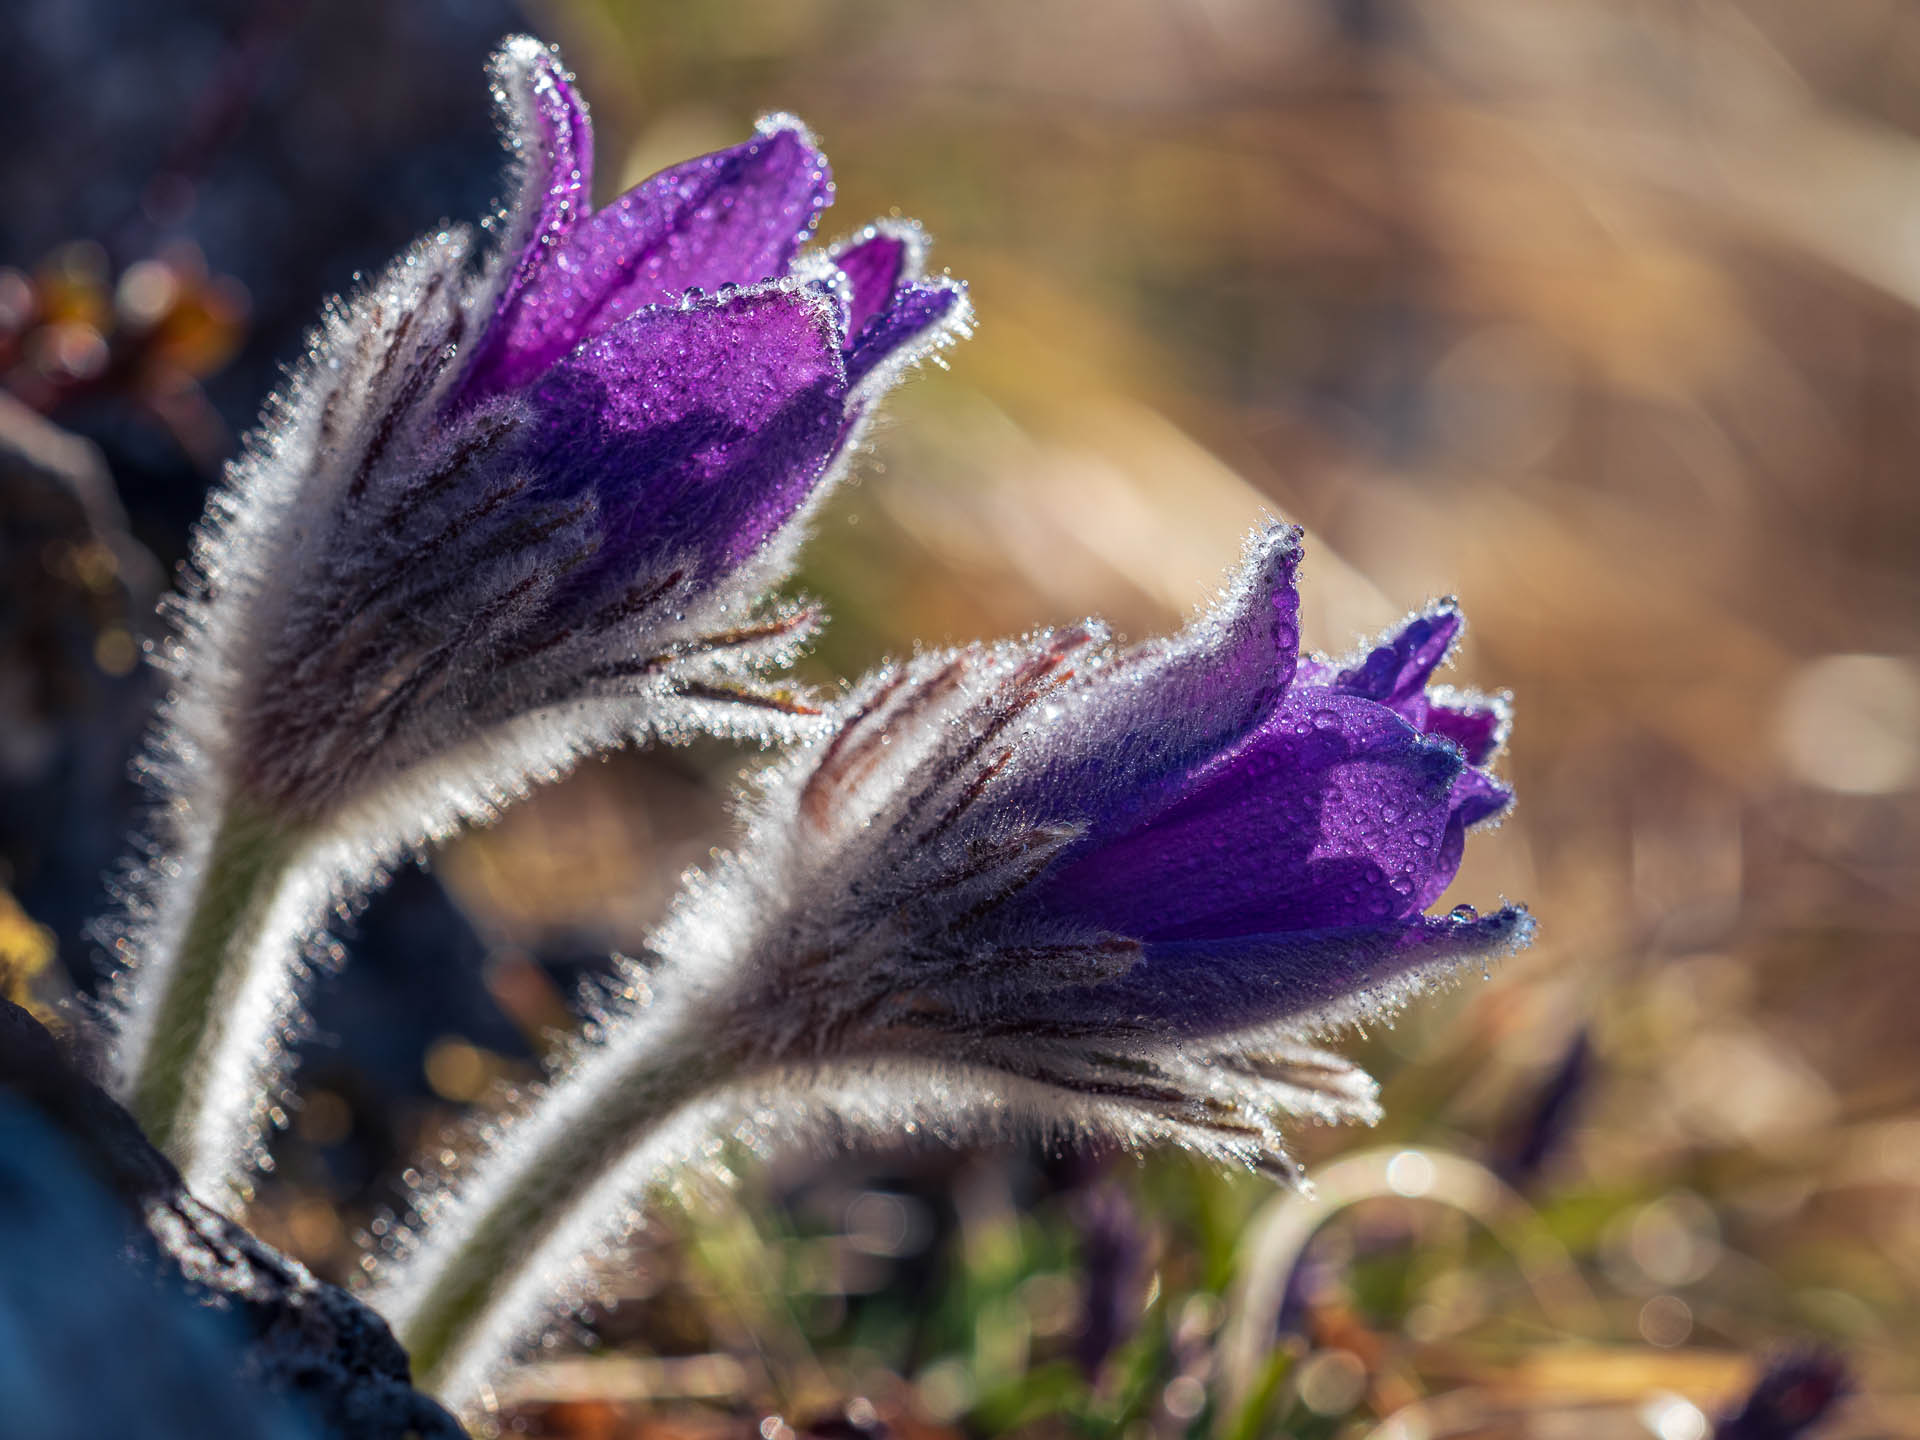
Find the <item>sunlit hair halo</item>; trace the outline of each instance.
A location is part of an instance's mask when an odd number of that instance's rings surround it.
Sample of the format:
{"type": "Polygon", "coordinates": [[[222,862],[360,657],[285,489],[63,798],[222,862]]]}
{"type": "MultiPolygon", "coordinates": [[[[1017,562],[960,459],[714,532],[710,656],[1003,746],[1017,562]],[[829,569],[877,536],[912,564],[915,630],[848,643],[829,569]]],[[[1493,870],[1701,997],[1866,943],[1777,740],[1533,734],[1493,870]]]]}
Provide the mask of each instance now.
{"type": "Polygon", "coordinates": [[[493,72],[518,181],[490,249],[453,229],[421,242],[360,296],[329,308],[307,356],[211,506],[165,658],[176,678],[150,765],[164,798],[157,858],[133,883],[114,1054],[121,1091],[207,1199],[231,1204],[261,1162],[306,957],[325,948],[325,913],[382,878],[385,866],[620,741],[710,732],[792,745],[757,776],[737,850],[688,883],[642,960],[620,962],[572,1053],[450,1176],[421,1182],[412,1218],[370,1262],[370,1291],[440,1395],[469,1414],[485,1407],[491,1375],[556,1314],[593,1293],[591,1256],[630,1227],[635,1205],[728,1135],[759,1145],[918,1133],[953,1141],[1015,1131],[1179,1148],[1298,1180],[1282,1123],[1374,1119],[1373,1081],[1319,1042],[1459,966],[1525,945],[1532,922],[1520,907],[1429,915],[1459,868],[1467,832],[1504,814],[1512,796],[1488,769],[1508,731],[1507,702],[1432,685],[1462,629],[1451,603],[1433,605],[1344,661],[1300,653],[1297,529],[1265,527],[1218,601],[1178,635],[1123,649],[1093,623],[911,657],[820,700],[773,679],[816,622],[809,607],[769,599],[884,391],[970,324],[964,288],[923,272],[926,240],[911,223],[882,222],[825,251],[801,252],[833,190],[825,162],[799,122],[775,115],[741,145],[676,166],[594,212],[588,114],[551,50],[516,38],[493,72]]]}

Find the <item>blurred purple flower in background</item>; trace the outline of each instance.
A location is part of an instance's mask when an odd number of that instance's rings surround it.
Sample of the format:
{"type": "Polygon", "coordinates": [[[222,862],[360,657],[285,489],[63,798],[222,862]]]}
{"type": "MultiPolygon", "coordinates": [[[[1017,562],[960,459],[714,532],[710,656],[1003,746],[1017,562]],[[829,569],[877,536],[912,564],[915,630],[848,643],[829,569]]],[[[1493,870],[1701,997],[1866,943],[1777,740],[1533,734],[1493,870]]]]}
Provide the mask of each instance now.
{"type": "Polygon", "coordinates": [[[1544,1169],[1567,1147],[1593,1091],[1599,1069],[1590,1030],[1582,1026],[1522,1110],[1509,1120],[1495,1143],[1491,1163],[1497,1175],[1523,1194],[1539,1185],[1544,1169]]]}
{"type": "Polygon", "coordinates": [[[1823,1347],[1810,1346],[1779,1355],[1769,1363],[1741,1403],[1716,1422],[1713,1432],[1717,1440],[1796,1440],[1807,1435],[1855,1390],[1855,1383],[1848,1364],[1839,1354],[1823,1347]]]}
{"type": "Polygon", "coordinates": [[[1089,1382],[1097,1384],[1109,1359],[1137,1330],[1149,1271],[1150,1235],[1127,1190],[1108,1178],[1083,1187],[1073,1198],[1072,1211],[1080,1247],[1080,1294],[1083,1322],[1074,1347],[1074,1359],[1089,1382]]]}

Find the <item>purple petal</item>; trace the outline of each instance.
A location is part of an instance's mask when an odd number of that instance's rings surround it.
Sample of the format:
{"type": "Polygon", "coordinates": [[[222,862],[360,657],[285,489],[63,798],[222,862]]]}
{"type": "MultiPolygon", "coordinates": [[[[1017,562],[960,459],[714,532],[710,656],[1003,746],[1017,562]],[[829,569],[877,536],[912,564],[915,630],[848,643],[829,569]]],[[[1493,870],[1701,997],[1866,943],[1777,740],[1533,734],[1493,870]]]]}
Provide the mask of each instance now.
{"type": "Polygon", "coordinates": [[[829,256],[846,277],[851,287],[852,310],[848,333],[857,337],[867,322],[884,310],[902,285],[918,277],[925,241],[917,226],[892,222],[877,222],[855,239],[833,248],[829,256]]]}
{"type": "Polygon", "coordinates": [[[829,166],[796,120],[772,116],[752,141],[684,163],[653,177],[527,257],[530,278],[503,303],[465,384],[468,397],[476,399],[527,384],[571,350],[649,305],[666,303],[693,289],[712,290],[780,277],[832,198],[829,166]]]}
{"type": "Polygon", "coordinates": [[[1113,934],[1151,942],[1378,924],[1417,912],[1423,896],[1450,880],[1457,863],[1454,790],[1465,765],[1454,746],[1429,740],[1381,705],[1316,686],[1291,691],[1279,711],[1248,741],[1189,779],[1179,799],[1123,837],[1089,844],[1042,885],[1030,903],[1113,934]]]}
{"type": "Polygon", "coordinates": [[[1491,760],[1503,744],[1511,722],[1510,707],[1507,700],[1449,693],[1447,697],[1428,696],[1424,714],[1417,718],[1410,716],[1425,732],[1451,740],[1460,746],[1470,764],[1480,766],[1491,760]]]}
{"type": "Polygon", "coordinates": [[[965,304],[965,288],[945,279],[908,285],[882,311],[860,324],[857,320],[860,310],[857,286],[852,314],[856,317],[855,341],[848,355],[849,385],[858,386],[878,368],[897,358],[914,356],[929,339],[943,329],[965,304]]]}
{"type": "Polygon", "coordinates": [[[1334,688],[1384,704],[1399,711],[1411,701],[1423,700],[1426,681],[1447,656],[1465,625],[1455,603],[1448,599],[1408,618],[1394,635],[1357,662],[1342,670],[1332,682],[1334,688]]]}
{"type": "Polygon", "coordinates": [[[1194,1034],[1246,1028],[1293,1018],[1312,1019],[1371,987],[1390,987],[1474,958],[1485,958],[1522,948],[1532,936],[1533,920],[1522,907],[1508,907],[1480,918],[1465,910],[1447,917],[1423,917],[1372,926],[1148,944],[1132,970],[1106,985],[1074,990],[1054,1000],[1062,1014],[1083,1022],[1102,1019],[1194,1034]]]}
{"type": "Polygon", "coordinates": [[[1464,619],[1452,599],[1440,601],[1404,621],[1398,631],[1359,659],[1343,663],[1317,658],[1303,660],[1298,677],[1303,683],[1322,684],[1388,705],[1422,731],[1458,743],[1470,764],[1483,765],[1499,750],[1511,721],[1506,701],[1443,688],[1431,692],[1426,688],[1435,669],[1446,659],[1464,629],[1464,619]]]}
{"type": "Polygon", "coordinates": [[[1061,821],[1089,827],[1089,842],[1124,831],[1139,814],[1156,812],[1178,796],[1192,770],[1240,741],[1266,719],[1285,693],[1298,658],[1299,604],[1296,577],[1301,555],[1301,533],[1296,526],[1274,525],[1254,537],[1229,591],[1207,615],[1170,640],[1142,644],[1089,676],[1085,684],[1061,697],[1062,713],[1041,750],[998,787],[999,804],[1043,822],[1061,821]]]}
{"type": "Polygon", "coordinates": [[[494,60],[495,94],[511,146],[517,153],[521,197],[512,212],[520,217],[517,231],[502,238],[503,247],[518,257],[496,305],[501,312],[509,308],[540,267],[544,256],[578,221],[590,204],[593,152],[592,131],[588,111],[554,50],[528,36],[511,38],[494,60]]]}
{"type": "Polygon", "coordinates": [[[1471,766],[1462,772],[1455,782],[1451,799],[1455,814],[1465,826],[1472,827],[1499,816],[1511,806],[1514,796],[1510,788],[1483,770],[1471,766]]]}
{"type": "MultiPolygon", "coordinates": [[[[964,284],[944,279],[905,286],[879,314],[870,316],[848,355],[849,386],[855,390],[835,451],[836,457],[852,443],[873,403],[914,363],[968,331],[971,309],[964,284]]],[[[859,284],[847,280],[840,292],[847,301],[849,324],[860,311],[859,284]]]]}
{"type": "Polygon", "coordinates": [[[531,397],[540,418],[536,448],[529,457],[535,473],[565,477],[570,488],[591,488],[599,494],[608,532],[596,567],[630,569],[639,562],[677,563],[698,556],[708,574],[738,564],[791,517],[811,493],[839,431],[846,392],[837,306],[814,290],[788,284],[642,313],[591,341],[555,366],[531,397]]]}

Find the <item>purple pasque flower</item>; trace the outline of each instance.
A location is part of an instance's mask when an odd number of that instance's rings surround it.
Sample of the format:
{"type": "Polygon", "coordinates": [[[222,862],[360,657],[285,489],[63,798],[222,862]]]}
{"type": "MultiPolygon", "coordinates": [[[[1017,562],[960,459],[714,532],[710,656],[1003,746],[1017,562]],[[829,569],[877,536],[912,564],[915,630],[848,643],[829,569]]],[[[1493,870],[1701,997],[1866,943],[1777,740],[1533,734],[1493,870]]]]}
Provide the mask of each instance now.
{"type": "Polygon", "coordinates": [[[1292,1112],[1330,1119],[1371,1115],[1371,1083],[1306,1039],[1393,1005],[1436,973],[1525,944],[1532,924],[1522,908],[1426,914],[1456,873],[1467,830],[1502,814],[1511,794],[1487,769],[1507,725],[1505,701],[1428,689],[1461,628],[1457,610],[1436,605],[1348,662],[1298,657],[1298,532],[1278,526],[1255,538],[1234,585],[1213,609],[1176,638],[1115,652],[1093,628],[1050,632],[1019,643],[926,654],[873,676],[833,713],[834,730],[771,772],[742,854],[670,922],[659,948],[676,959],[749,935],[750,957],[706,953],[697,964],[758,979],[766,994],[748,1002],[763,1053],[793,1060],[891,1054],[998,1073],[1043,1114],[1054,1104],[1125,1140],[1161,1138],[1287,1170],[1277,1119],[1292,1112]]]}
{"type": "Polygon", "coordinates": [[[827,728],[763,773],[739,850],[690,882],[641,961],[623,961],[580,1042],[549,1083],[456,1177],[422,1183],[415,1225],[376,1272],[374,1296],[436,1394],[458,1410],[481,1404],[493,1374],[560,1304],[593,1292],[592,1261],[628,1226],[635,1205],[686,1165],[714,1164],[716,1135],[762,1149],[821,1137],[928,1135],[959,1141],[1014,1128],[1096,1136],[1130,1146],[1159,1142],[1293,1176],[1280,1127],[1286,1118],[1373,1119],[1373,1082],[1312,1038],[1392,1005],[1437,973],[1525,944],[1532,924],[1522,909],[1426,916],[1458,866],[1464,829],[1493,818],[1509,798],[1485,767],[1504,724],[1502,702],[1432,692],[1425,683],[1458,632],[1458,617],[1437,606],[1348,664],[1298,658],[1298,532],[1277,526],[1256,537],[1228,593],[1181,635],[1121,651],[1091,625],[919,656],[871,675],[830,711],[827,728]]]}
{"type": "Polygon", "coordinates": [[[202,547],[205,593],[188,602],[185,664],[219,680],[214,742],[229,741],[240,786],[256,807],[305,821],[394,792],[395,829],[419,830],[413,809],[481,816],[520,786],[629,736],[708,730],[764,736],[786,733],[795,698],[758,684],[757,674],[790,658],[813,615],[763,598],[788,574],[807,514],[843,469],[876,400],[912,364],[965,332],[970,312],[962,285],[920,274],[925,244],[912,225],[880,224],[823,253],[800,254],[833,194],[828,164],[797,120],[769,116],[747,142],[664,171],[596,211],[591,208],[592,133],[585,106],[552,50],[519,37],[495,58],[495,90],[518,171],[516,194],[494,222],[498,243],[478,261],[467,233],[453,229],[424,241],[359,298],[330,309],[303,365],[235,474],[202,547]]]}
{"type": "Polygon", "coordinates": [[[162,659],[177,677],[148,763],[161,791],[154,862],[135,871],[113,946],[128,964],[117,983],[114,1063],[124,1095],[196,1186],[234,1191],[261,1151],[306,962],[330,960],[324,915],[380,878],[380,866],[498,808],[589,754],[632,739],[710,732],[773,740],[805,727],[812,707],[762,678],[790,658],[814,622],[810,608],[767,598],[789,572],[809,514],[846,466],[877,401],[910,366],[966,332],[970,311],[963,286],[921,274],[925,243],[912,225],[882,223],[827,251],[801,253],[833,191],[825,160],[797,121],[772,116],[745,143],[668,170],[594,212],[588,114],[553,51],[522,37],[495,58],[494,84],[517,174],[489,248],[455,228],[423,240],[356,298],[328,306],[302,363],[212,500],[162,659]]]}

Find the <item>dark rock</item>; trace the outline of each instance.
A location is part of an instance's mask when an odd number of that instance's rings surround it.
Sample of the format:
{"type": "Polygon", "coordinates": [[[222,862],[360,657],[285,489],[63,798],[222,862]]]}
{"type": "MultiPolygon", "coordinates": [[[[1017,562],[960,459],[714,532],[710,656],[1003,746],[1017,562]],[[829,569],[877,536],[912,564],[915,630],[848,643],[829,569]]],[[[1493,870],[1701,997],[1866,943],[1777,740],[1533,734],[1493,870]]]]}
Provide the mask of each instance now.
{"type": "Polygon", "coordinates": [[[145,1440],[314,1440],[318,1432],[286,1401],[242,1376],[238,1360],[245,1338],[235,1316],[192,1303],[177,1286],[159,1286],[128,1261],[126,1217],[56,1128],[32,1108],[0,1092],[0,1407],[9,1433],[49,1440],[96,1440],[103,1436],[138,1436],[145,1440]]]}
{"type": "MultiPolygon", "coordinates": [[[[0,1087],[39,1111],[118,1210],[127,1238],[121,1248],[158,1280],[160,1293],[175,1292],[231,1317],[241,1347],[230,1379],[295,1406],[310,1434],[328,1440],[459,1440],[465,1433],[444,1409],[412,1388],[407,1357],[380,1318],[346,1292],[325,1282],[187,1194],[173,1165],[150,1144],[126,1111],[69,1062],[58,1043],[27,1012],[0,1000],[0,1087]]],[[[274,1435],[280,1432],[225,1429],[210,1424],[201,1434],[274,1435]]],[[[127,1336],[98,1336],[101,1345],[126,1344],[127,1336]]],[[[104,1422],[93,1433],[124,1433],[104,1422]]],[[[148,1345],[150,1336],[138,1335],[133,1345],[148,1345]]]]}

